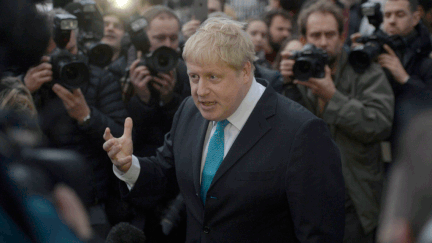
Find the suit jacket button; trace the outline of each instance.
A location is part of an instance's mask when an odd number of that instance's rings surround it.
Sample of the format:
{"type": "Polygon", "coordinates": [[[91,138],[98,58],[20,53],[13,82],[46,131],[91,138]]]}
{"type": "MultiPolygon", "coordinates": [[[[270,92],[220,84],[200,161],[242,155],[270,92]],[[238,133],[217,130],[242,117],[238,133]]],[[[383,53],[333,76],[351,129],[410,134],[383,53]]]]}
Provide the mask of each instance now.
{"type": "Polygon", "coordinates": [[[210,230],[210,228],[206,226],[203,228],[203,232],[206,234],[208,234],[210,230]]]}

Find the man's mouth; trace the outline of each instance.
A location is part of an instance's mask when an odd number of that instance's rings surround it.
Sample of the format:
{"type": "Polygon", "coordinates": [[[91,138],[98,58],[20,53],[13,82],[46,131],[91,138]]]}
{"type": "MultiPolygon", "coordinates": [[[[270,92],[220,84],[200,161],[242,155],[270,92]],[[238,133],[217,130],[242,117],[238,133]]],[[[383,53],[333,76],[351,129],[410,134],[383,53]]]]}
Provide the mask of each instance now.
{"type": "Polygon", "coordinates": [[[216,104],[216,102],[199,102],[205,106],[211,106],[216,104]]]}

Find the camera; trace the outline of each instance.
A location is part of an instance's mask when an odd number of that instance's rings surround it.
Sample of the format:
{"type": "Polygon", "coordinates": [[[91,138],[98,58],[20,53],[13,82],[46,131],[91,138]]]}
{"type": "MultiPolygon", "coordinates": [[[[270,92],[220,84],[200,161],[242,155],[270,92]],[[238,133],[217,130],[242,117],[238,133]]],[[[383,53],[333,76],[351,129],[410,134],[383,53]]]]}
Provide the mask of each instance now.
{"type": "Polygon", "coordinates": [[[143,16],[134,15],[130,20],[127,27],[131,42],[137,50],[141,51],[143,55],[142,59],[138,66],[142,65],[147,66],[152,76],[156,76],[158,72],[167,72],[173,69],[177,66],[179,56],[175,50],[171,48],[164,46],[157,48],[154,52],[149,52],[150,47],[150,43],[147,35],[145,29],[148,25],[147,21],[143,16]]]}
{"type": "Polygon", "coordinates": [[[356,47],[352,49],[349,55],[349,62],[353,67],[356,72],[361,73],[365,71],[370,65],[373,59],[374,59],[386,50],[382,47],[386,44],[390,46],[394,50],[402,50],[405,46],[402,38],[398,35],[389,36],[379,28],[383,20],[383,16],[379,6],[382,6],[378,3],[374,3],[368,2],[361,5],[363,15],[367,16],[369,23],[375,27],[375,30],[373,34],[369,36],[363,36],[356,40],[358,41],[356,42],[364,44],[356,47]]]}
{"type": "Polygon", "coordinates": [[[104,26],[102,14],[97,4],[92,0],[82,0],[78,2],[72,2],[65,6],[65,10],[75,16],[78,20],[79,34],[77,38],[80,48],[88,58],[89,63],[100,67],[104,67],[111,63],[113,52],[112,48],[108,45],[100,42],[104,35],[104,26]]]}
{"type": "Polygon", "coordinates": [[[78,55],[74,55],[70,53],[65,48],[70,39],[71,33],[73,30],[77,29],[78,25],[76,17],[70,14],[56,14],[54,18],[54,29],[53,31],[54,35],[53,39],[57,47],[50,56],[51,60],[53,75],[53,80],[68,89],[74,89],[78,88],[89,80],[89,71],[85,57],[78,55]]]}
{"type": "Polygon", "coordinates": [[[290,58],[295,60],[295,63],[293,67],[294,78],[302,81],[306,81],[310,78],[323,78],[325,75],[325,67],[328,63],[328,56],[327,52],[321,49],[316,47],[312,44],[306,44],[301,51],[297,51],[293,53],[293,54],[290,58]]]}
{"type": "Polygon", "coordinates": [[[162,46],[157,49],[153,52],[144,55],[138,66],[142,65],[146,66],[149,70],[151,75],[156,76],[158,72],[167,72],[174,69],[177,65],[178,61],[178,56],[177,52],[173,49],[165,46],[162,46]]]}

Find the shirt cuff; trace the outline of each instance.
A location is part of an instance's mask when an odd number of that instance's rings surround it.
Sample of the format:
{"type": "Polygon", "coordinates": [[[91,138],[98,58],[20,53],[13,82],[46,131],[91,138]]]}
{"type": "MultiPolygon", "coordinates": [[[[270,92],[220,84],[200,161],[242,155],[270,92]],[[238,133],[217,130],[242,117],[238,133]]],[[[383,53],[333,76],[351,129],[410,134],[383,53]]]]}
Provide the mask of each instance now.
{"type": "Polygon", "coordinates": [[[138,158],[136,156],[132,155],[132,164],[128,171],[126,173],[121,171],[114,165],[113,166],[113,171],[117,178],[118,178],[126,183],[129,190],[131,190],[136,182],[139,176],[140,172],[140,166],[138,158]]]}

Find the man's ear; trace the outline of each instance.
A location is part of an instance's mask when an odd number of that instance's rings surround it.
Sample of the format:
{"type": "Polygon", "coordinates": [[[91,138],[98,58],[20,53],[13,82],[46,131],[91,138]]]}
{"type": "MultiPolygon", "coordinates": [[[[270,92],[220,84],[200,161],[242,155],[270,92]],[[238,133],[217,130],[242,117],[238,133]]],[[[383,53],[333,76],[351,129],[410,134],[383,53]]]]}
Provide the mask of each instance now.
{"type": "Polygon", "coordinates": [[[248,62],[246,62],[243,68],[242,73],[244,80],[245,83],[249,82],[249,81],[253,75],[252,70],[252,64],[249,60],[248,62]]]}
{"type": "Polygon", "coordinates": [[[303,46],[306,44],[307,44],[306,38],[302,35],[301,35],[299,39],[299,40],[303,46]]]}

